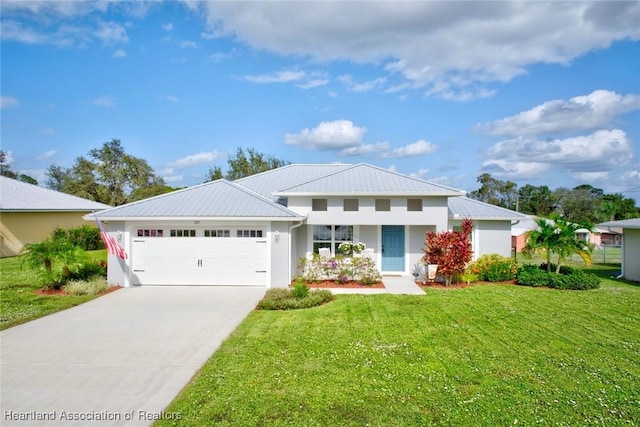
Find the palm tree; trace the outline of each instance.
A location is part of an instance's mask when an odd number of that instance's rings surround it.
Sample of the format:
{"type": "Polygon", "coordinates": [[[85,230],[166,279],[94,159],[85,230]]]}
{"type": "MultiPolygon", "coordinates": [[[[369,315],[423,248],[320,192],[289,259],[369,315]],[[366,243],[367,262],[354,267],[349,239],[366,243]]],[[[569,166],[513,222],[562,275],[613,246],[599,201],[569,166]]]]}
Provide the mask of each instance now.
{"type": "Polygon", "coordinates": [[[86,251],[79,247],[75,246],[66,239],[49,236],[45,240],[25,245],[24,252],[21,256],[23,265],[33,269],[40,270],[42,274],[41,278],[45,287],[52,287],[57,288],[64,284],[68,277],[70,272],[76,270],[88,261],[88,257],[86,251]]]}
{"type": "Polygon", "coordinates": [[[593,246],[587,242],[580,239],[576,233],[579,229],[594,230],[590,224],[582,224],[570,222],[555,214],[550,220],[544,219],[539,219],[535,221],[538,228],[529,232],[526,244],[523,249],[523,253],[530,256],[534,253],[539,253],[546,257],[547,271],[551,272],[551,257],[552,253],[558,255],[558,260],[556,269],[556,273],[560,272],[561,263],[567,258],[576,252],[584,261],[586,265],[591,265],[591,257],[593,246]]]}

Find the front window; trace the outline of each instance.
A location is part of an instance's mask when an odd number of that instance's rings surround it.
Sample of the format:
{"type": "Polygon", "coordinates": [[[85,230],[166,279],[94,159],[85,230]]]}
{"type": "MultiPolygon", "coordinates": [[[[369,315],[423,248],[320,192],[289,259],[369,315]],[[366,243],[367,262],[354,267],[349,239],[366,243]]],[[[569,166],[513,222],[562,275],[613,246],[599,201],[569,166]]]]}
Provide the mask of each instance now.
{"type": "Polygon", "coordinates": [[[313,230],[313,251],[317,253],[320,248],[329,248],[332,252],[334,254],[338,253],[338,246],[345,241],[353,241],[353,226],[349,225],[314,225],[313,230]]]}

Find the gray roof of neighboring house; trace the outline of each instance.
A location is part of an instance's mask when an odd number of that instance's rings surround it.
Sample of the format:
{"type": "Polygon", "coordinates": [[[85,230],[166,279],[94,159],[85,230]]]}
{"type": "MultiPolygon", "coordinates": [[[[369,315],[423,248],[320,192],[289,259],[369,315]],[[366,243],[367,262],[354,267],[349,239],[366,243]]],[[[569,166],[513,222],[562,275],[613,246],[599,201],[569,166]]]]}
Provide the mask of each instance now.
{"type": "Polygon", "coordinates": [[[233,181],[243,186],[272,200],[278,199],[272,194],[278,190],[302,183],[343,170],[353,166],[348,164],[290,164],[285,166],[233,181]]]}
{"type": "Polygon", "coordinates": [[[527,220],[527,215],[514,211],[486,203],[466,197],[451,197],[448,199],[449,217],[464,219],[465,218],[487,220],[527,220]]]}
{"type": "Polygon", "coordinates": [[[9,211],[22,212],[30,211],[37,212],[72,212],[97,211],[111,208],[108,205],[71,195],[41,187],[13,179],[4,176],[0,176],[0,211],[9,212],[9,211]]]}
{"type": "Polygon", "coordinates": [[[244,218],[297,219],[302,216],[248,189],[227,180],[221,179],[139,201],[120,206],[98,213],[97,216],[102,219],[163,218],[202,218],[211,217],[244,218]]]}
{"type": "Polygon", "coordinates": [[[598,226],[603,227],[614,227],[619,228],[636,229],[640,229],[640,218],[636,218],[632,219],[614,221],[611,221],[598,224],[598,226]]]}
{"type": "Polygon", "coordinates": [[[301,183],[289,182],[286,187],[274,189],[274,194],[280,196],[303,195],[381,195],[389,196],[398,195],[434,196],[457,196],[464,195],[463,191],[430,182],[367,164],[358,164],[342,168],[327,175],[315,177],[309,176],[306,181],[301,183]]]}

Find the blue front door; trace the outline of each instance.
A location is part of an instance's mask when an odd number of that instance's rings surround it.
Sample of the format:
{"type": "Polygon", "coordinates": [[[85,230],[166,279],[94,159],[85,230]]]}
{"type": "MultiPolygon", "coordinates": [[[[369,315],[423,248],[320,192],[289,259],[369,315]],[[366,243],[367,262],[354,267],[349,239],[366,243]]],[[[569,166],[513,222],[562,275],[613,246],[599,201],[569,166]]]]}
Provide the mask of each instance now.
{"type": "Polygon", "coordinates": [[[382,271],[404,271],[404,226],[388,226],[382,225],[382,271]]]}

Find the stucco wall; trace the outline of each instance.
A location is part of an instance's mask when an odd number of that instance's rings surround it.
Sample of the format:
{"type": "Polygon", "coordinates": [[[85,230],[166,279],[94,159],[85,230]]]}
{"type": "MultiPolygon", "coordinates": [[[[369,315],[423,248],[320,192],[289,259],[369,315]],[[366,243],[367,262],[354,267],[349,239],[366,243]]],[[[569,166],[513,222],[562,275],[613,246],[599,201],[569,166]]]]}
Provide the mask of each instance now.
{"type": "Polygon", "coordinates": [[[410,226],[408,236],[408,249],[409,253],[408,260],[408,266],[409,272],[413,272],[414,266],[417,264],[421,265],[424,254],[426,234],[427,231],[436,231],[434,226],[410,226]]]}
{"type": "Polygon", "coordinates": [[[25,244],[42,241],[58,227],[65,228],[72,228],[89,223],[81,218],[90,212],[2,212],[0,215],[0,256],[5,257],[14,256],[19,254],[25,244]]]}
{"type": "Polygon", "coordinates": [[[289,286],[290,275],[289,250],[289,227],[290,223],[286,222],[271,222],[271,231],[268,235],[268,240],[271,250],[271,280],[270,287],[285,287],[289,286]]]}
{"type": "Polygon", "coordinates": [[[623,255],[624,275],[626,279],[640,282],[640,230],[634,229],[623,229],[623,255]]]}

